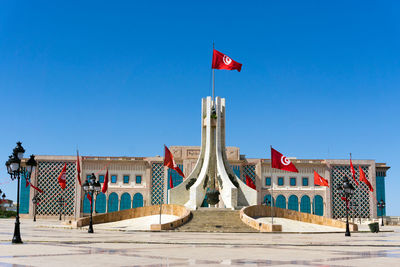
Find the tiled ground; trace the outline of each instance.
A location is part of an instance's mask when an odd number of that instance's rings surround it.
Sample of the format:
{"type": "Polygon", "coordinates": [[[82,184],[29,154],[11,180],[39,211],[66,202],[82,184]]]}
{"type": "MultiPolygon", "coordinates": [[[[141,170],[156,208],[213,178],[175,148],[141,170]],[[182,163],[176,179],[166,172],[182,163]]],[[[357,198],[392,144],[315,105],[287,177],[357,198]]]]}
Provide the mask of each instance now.
{"type": "Polygon", "coordinates": [[[319,233],[311,234],[231,233],[151,232],[119,231],[110,231],[95,229],[95,234],[89,234],[84,230],[79,230],[60,228],[58,221],[45,221],[41,220],[35,223],[30,220],[22,220],[21,231],[24,244],[13,246],[10,242],[14,225],[13,220],[3,219],[0,222],[0,266],[7,266],[118,266],[201,266],[234,265],[263,266],[267,265],[286,266],[386,266],[394,267],[400,265],[400,228],[386,227],[386,231],[392,229],[396,232],[374,234],[370,233],[353,233],[351,237],[345,237],[344,233],[324,234],[319,233]]]}

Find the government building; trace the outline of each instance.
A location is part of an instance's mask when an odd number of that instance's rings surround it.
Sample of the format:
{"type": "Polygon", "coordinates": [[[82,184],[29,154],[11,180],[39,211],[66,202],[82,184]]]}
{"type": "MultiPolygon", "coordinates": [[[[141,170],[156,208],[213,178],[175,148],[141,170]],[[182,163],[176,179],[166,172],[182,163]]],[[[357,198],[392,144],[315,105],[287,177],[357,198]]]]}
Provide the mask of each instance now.
{"type": "MultiPolygon", "coordinates": [[[[108,190],[93,197],[94,212],[98,214],[163,203],[181,204],[191,209],[210,206],[206,201],[206,194],[211,190],[218,190],[220,201],[213,207],[239,209],[244,206],[262,204],[273,205],[277,207],[333,218],[344,218],[346,214],[346,205],[337,189],[346,175],[356,189],[350,200],[350,216],[354,218],[374,219],[381,215],[386,215],[386,209],[378,210],[376,201],[385,200],[385,177],[389,167],[384,163],[379,163],[374,160],[353,160],[357,181],[359,177],[358,168],[362,168],[375,191],[371,193],[363,181],[357,186],[352,178],[348,159],[341,160],[333,159],[290,159],[300,172],[296,173],[271,168],[271,159],[248,158],[240,153],[239,147],[225,147],[225,99],[208,97],[202,100],[202,114],[201,125],[202,135],[201,146],[171,146],[170,149],[176,162],[187,178],[183,179],[176,171],[163,166],[164,158],[159,156],[151,157],[108,157],[80,156],[81,174],[82,183],[94,173],[102,184],[107,168],[109,175],[108,190]],[[329,181],[329,187],[314,185],[314,170],[329,181]],[[250,178],[256,186],[255,190],[246,185],[246,177],[250,178]],[[171,190],[169,179],[174,182],[171,190]]],[[[54,156],[36,155],[37,167],[31,178],[31,183],[44,191],[39,193],[21,183],[20,213],[26,216],[33,216],[34,209],[32,199],[36,193],[40,199],[36,212],[38,217],[56,217],[62,212],[68,219],[76,219],[90,214],[90,203],[77,180],[77,156],[54,156]],[[67,186],[63,191],[58,183],[58,177],[65,163],[67,166],[66,178],[67,186]]]]}

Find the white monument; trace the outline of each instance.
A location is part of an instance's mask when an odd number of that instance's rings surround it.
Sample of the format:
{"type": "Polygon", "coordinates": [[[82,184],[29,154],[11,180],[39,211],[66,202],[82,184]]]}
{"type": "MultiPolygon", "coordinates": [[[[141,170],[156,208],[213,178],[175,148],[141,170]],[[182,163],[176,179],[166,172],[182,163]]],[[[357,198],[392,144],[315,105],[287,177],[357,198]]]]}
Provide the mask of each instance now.
{"type": "Polygon", "coordinates": [[[227,159],[225,141],[225,98],[216,97],[214,102],[210,96],[205,99],[202,99],[202,118],[201,122],[202,136],[200,155],[193,170],[187,178],[179,185],[168,191],[169,203],[184,205],[188,208],[194,210],[201,206],[207,193],[208,203],[213,202],[211,206],[234,209],[242,206],[257,205],[257,191],[251,188],[241,181],[234,173],[227,159]]]}

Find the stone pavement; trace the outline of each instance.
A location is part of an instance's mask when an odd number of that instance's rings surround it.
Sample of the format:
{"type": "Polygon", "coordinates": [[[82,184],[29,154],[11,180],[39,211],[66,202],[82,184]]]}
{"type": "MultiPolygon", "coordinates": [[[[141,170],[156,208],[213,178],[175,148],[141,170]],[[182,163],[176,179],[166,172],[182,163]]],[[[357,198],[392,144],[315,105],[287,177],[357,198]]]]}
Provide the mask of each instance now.
{"type": "Polygon", "coordinates": [[[24,245],[11,245],[11,241],[14,224],[14,220],[0,219],[0,266],[100,266],[206,266],[229,265],[265,266],[269,265],[282,266],[394,266],[399,266],[400,260],[400,227],[385,227],[385,230],[392,230],[396,232],[372,233],[353,233],[351,237],[345,237],[343,233],[288,234],[282,233],[216,233],[170,232],[122,231],[113,231],[101,230],[94,226],[95,234],[88,234],[84,229],[69,229],[61,227],[58,221],[39,220],[35,223],[27,219],[21,220],[21,234],[24,245]]]}

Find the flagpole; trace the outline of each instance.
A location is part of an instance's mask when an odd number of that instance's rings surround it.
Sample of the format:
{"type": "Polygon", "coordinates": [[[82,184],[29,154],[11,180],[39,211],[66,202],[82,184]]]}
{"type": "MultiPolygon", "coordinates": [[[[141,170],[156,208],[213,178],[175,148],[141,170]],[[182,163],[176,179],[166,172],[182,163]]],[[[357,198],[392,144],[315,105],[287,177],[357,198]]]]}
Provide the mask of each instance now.
{"type": "MultiPolygon", "coordinates": [[[[271,223],[273,226],[274,214],[274,205],[273,190],[273,186],[274,184],[273,179],[274,181],[273,176],[272,159],[272,153],[271,156],[270,162],[271,166],[271,223]]],[[[272,152],[272,145],[270,145],[270,148],[272,152]]]]}
{"type": "MultiPolygon", "coordinates": [[[[212,69],[212,99],[214,103],[215,95],[215,71],[216,70],[212,69]]],[[[213,54],[214,52],[214,41],[213,43],[213,54]]]]}
{"type": "MultiPolygon", "coordinates": [[[[312,203],[313,208],[312,206],[313,210],[313,215],[315,215],[315,190],[316,186],[315,185],[315,181],[312,183],[314,184],[313,188],[314,186],[313,190],[314,188],[313,192],[314,190],[313,203],[312,201],[313,205],[312,203]]],[[[315,170],[314,171],[315,173],[315,170]]]]}

